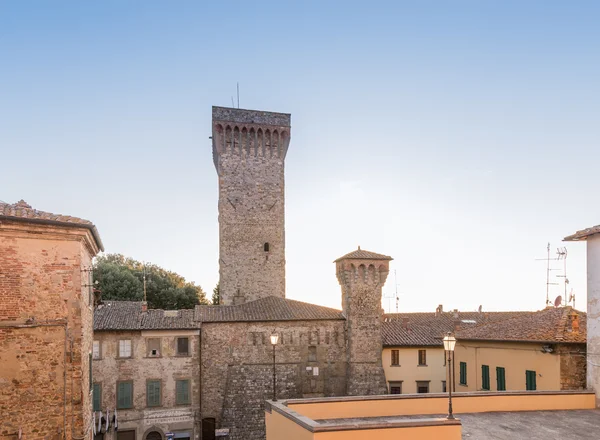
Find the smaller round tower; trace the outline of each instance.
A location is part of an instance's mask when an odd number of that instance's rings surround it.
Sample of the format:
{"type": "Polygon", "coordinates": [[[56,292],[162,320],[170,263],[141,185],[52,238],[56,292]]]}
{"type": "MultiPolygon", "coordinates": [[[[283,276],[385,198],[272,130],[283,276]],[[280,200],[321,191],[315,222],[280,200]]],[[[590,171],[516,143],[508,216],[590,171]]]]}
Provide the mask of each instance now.
{"type": "Polygon", "coordinates": [[[335,260],[337,277],[342,289],[342,307],[346,320],[347,348],[347,395],[366,395],[387,394],[387,389],[381,356],[382,350],[381,324],[382,316],[381,300],[382,296],[382,288],[389,272],[389,262],[392,258],[384,255],[362,250],[358,249],[335,260]]]}

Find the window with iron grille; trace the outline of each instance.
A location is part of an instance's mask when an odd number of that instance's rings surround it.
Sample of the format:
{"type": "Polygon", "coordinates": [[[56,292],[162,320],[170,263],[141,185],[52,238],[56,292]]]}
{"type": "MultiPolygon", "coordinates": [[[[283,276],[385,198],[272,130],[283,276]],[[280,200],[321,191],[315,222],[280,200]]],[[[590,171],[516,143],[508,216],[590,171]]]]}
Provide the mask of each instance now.
{"type": "Polygon", "coordinates": [[[398,381],[394,382],[389,382],[390,395],[391,394],[402,394],[402,381],[398,381]]]}
{"type": "Polygon", "coordinates": [[[391,350],[391,365],[394,366],[399,366],[399,350],[395,349],[397,350],[391,350]]]}
{"type": "Polygon", "coordinates": [[[417,381],[416,383],[417,389],[417,393],[429,393],[429,381],[417,381]]]}
{"type": "Polygon", "coordinates": [[[419,350],[418,353],[418,365],[421,366],[425,366],[427,365],[426,360],[426,350],[419,350]]]}

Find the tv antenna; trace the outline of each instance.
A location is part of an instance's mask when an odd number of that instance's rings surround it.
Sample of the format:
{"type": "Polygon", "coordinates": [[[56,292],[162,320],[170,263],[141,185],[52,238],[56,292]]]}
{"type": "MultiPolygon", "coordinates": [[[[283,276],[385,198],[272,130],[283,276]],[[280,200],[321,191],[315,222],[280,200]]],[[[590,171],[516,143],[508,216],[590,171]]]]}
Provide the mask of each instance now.
{"type": "Polygon", "coordinates": [[[549,298],[550,285],[558,285],[558,283],[550,283],[550,271],[555,270],[559,270],[550,267],[550,261],[556,261],[560,258],[551,258],[550,249],[551,246],[549,242],[547,245],[547,257],[542,259],[536,259],[536,261],[546,261],[547,265],[546,272],[546,306],[552,304],[549,298]]]}
{"type": "MultiPolygon", "coordinates": [[[[240,101],[239,86],[239,82],[237,82],[237,107],[239,110],[240,106],[240,101]]],[[[233,96],[231,96],[232,106],[232,108],[235,108],[235,105],[233,96]]]]}
{"type": "Polygon", "coordinates": [[[398,287],[397,278],[396,269],[394,270],[395,282],[395,291],[396,309],[396,313],[400,312],[399,311],[399,304],[398,287]]]}

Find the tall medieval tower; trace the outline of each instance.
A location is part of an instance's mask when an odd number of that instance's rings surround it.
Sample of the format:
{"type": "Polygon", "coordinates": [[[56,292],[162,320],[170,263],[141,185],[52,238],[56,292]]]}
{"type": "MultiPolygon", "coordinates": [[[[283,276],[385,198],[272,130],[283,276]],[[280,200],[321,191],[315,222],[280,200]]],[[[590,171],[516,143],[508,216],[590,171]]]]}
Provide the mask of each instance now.
{"type": "Polygon", "coordinates": [[[291,115],[287,114],[220,107],[212,107],[213,158],[219,180],[220,292],[222,305],[240,304],[269,296],[285,297],[285,242],[284,219],[284,163],[290,139],[291,129],[291,115]]]}
{"type": "Polygon", "coordinates": [[[382,289],[388,274],[391,257],[359,249],[335,260],[337,277],[342,289],[342,307],[346,320],[347,346],[347,395],[366,395],[387,394],[387,389],[381,357],[382,347],[381,325],[382,317],[382,309],[381,305],[382,289]]]}

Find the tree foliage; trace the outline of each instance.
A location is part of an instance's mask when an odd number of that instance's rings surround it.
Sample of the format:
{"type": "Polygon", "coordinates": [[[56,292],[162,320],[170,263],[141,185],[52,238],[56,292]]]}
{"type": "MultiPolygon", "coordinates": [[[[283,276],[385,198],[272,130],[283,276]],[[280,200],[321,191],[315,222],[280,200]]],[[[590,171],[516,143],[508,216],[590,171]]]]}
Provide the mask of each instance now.
{"type": "Polygon", "coordinates": [[[212,305],[219,305],[220,303],[220,285],[218,282],[217,284],[213,290],[212,301],[212,305]]]}
{"type": "Polygon", "coordinates": [[[169,310],[192,308],[197,304],[208,304],[205,292],[192,282],[187,282],[182,276],[153,264],[143,263],[131,258],[127,258],[120,254],[107,254],[97,258],[94,264],[94,280],[98,282],[96,287],[101,293],[102,299],[143,301],[144,271],[146,280],[146,294],[149,308],[153,308],[169,310]]]}

